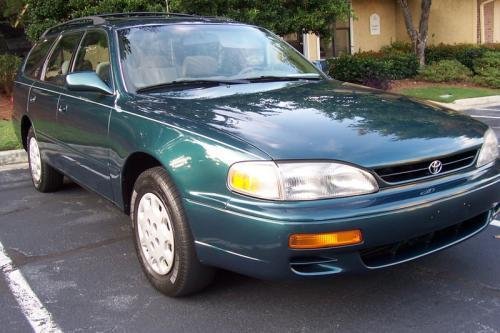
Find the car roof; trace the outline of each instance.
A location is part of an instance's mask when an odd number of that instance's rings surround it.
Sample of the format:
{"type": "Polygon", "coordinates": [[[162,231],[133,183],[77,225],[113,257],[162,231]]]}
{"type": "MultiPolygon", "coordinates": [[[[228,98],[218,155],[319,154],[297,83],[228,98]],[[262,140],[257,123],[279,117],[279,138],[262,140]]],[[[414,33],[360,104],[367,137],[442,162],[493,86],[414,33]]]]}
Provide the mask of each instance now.
{"type": "Polygon", "coordinates": [[[95,26],[107,26],[116,29],[142,25],[182,23],[191,24],[198,24],[215,23],[219,24],[238,23],[228,18],[219,17],[202,16],[178,13],[146,12],[132,12],[130,13],[118,13],[89,16],[68,21],[47,29],[42,36],[42,38],[47,36],[61,33],[67,31],[95,26]]]}

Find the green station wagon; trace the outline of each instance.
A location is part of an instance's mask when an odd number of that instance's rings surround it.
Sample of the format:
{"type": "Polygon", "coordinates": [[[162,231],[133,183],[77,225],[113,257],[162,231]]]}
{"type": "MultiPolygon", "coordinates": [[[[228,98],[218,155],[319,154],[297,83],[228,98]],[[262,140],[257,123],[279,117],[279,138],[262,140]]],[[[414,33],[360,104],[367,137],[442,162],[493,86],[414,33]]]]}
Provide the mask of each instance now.
{"type": "Polygon", "coordinates": [[[15,129],[29,155],[30,171],[35,188],[43,193],[60,189],[64,176],[105,197],[131,216],[137,253],[145,274],[157,290],[174,297],[199,291],[211,282],[216,267],[263,279],[307,278],[373,270],[412,260],[459,243],[483,230],[498,212],[500,199],[500,168],[496,135],[487,126],[464,115],[408,98],[330,79],[279,37],[264,29],[224,19],[176,14],[148,13],[107,14],[70,21],[46,31],[30,52],[16,80],[14,92],[15,129]]]}

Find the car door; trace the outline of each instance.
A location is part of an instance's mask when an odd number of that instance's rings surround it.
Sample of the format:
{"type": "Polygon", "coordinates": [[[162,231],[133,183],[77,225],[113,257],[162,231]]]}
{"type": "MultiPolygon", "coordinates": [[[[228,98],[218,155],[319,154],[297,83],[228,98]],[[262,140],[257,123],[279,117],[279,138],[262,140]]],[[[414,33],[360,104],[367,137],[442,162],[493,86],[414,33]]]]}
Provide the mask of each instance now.
{"type": "MultiPolygon", "coordinates": [[[[51,130],[56,121],[56,110],[58,99],[58,93],[46,88],[45,84],[41,81],[45,63],[55,42],[59,40],[60,36],[39,40],[31,52],[25,65],[24,72],[24,77],[32,82],[26,80],[26,83],[30,82],[30,87],[26,92],[25,106],[31,120],[37,136],[38,142],[45,160],[52,164],[54,157],[52,153],[54,150],[54,145],[53,134],[51,130]]],[[[20,98],[15,100],[21,100],[20,98]]]]}
{"type": "Polygon", "coordinates": [[[64,92],[65,78],[72,60],[74,54],[83,34],[83,31],[69,33],[59,36],[48,56],[39,80],[34,83],[31,89],[29,100],[29,113],[32,119],[41,150],[45,155],[46,160],[55,167],[64,171],[64,158],[61,145],[57,138],[57,111],[60,95],[64,92]]]}
{"type": "MultiPolygon", "coordinates": [[[[111,111],[114,105],[114,96],[106,95],[101,93],[84,91],[68,91],[60,96],[57,119],[58,125],[56,135],[57,140],[63,144],[64,154],[68,162],[66,166],[67,174],[82,184],[112,200],[112,194],[108,163],[109,161],[108,124],[111,111]]],[[[77,72],[94,71],[108,86],[113,87],[111,72],[109,45],[107,33],[100,28],[87,31],[78,49],[72,71],[77,72]]]]}
{"type": "Polygon", "coordinates": [[[40,79],[44,64],[47,57],[48,53],[56,38],[52,37],[53,38],[45,38],[38,41],[31,50],[22,69],[14,82],[15,88],[13,89],[14,105],[15,114],[19,115],[23,115],[28,112],[29,100],[31,87],[35,81],[40,79]]]}

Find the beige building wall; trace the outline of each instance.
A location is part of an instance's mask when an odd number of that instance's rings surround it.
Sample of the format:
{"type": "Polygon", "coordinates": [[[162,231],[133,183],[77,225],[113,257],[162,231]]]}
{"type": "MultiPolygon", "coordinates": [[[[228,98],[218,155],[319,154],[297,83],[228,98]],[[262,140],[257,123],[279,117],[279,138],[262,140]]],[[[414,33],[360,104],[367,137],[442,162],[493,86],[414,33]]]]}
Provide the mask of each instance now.
{"type": "Polygon", "coordinates": [[[500,43],[500,0],[495,0],[494,15],[494,42],[496,43],[500,43]]]}
{"type": "MultiPolygon", "coordinates": [[[[352,7],[355,14],[351,28],[351,49],[352,53],[363,51],[377,51],[382,47],[396,41],[409,41],[402,10],[396,0],[352,0],[352,7]],[[370,30],[370,15],[377,13],[380,17],[380,35],[371,35],[370,30]]],[[[442,43],[449,44],[467,43],[472,44],[478,43],[478,0],[434,0],[432,3],[429,24],[428,44],[433,45],[442,43]]],[[[500,43],[500,0],[494,0],[494,43],[500,43]]],[[[409,0],[414,25],[418,27],[420,16],[420,10],[421,0],[409,0]]],[[[316,43],[309,43],[310,58],[315,59],[317,54],[316,43]]]]}
{"type": "MultiPolygon", "coordinates": [[[[448,44],[463,43],[477,43],[477,0],[438,0],[432,2],[429,23],[429,44],[437,44],[444,43],[448,44]]],[[[399,4],[396,9],[396,21],[397,29],[396,36],[398,40],[409,41],[402,11],[399,4]]],[[[417,27],[420,19],[420,0],[409,0],[414,24],[417,27]]]]}
{"type": "Polygon", "coordinates": [[[304,51],[304,55],[311,61],[319,60],[320,58],[320,41],[318,35],[317,35],[313,33],[308,33],[310,34],[303,34],[304,51]]]}
{"type": "Polygon", "coordinates": [[[370,0],[352,0],[352,7],[356,17],[353,21],[352,32],[352,38],[351,43],[353,52],[366,51],[377,51],[383,46],[395,41],[396,37],[396,8],[397,2],[394,0],[378,0],[374,1],[370,0]],[[375,13],[380,16],[380,27],[381,31],[380,35],[371,35],[370,30],[370,16],[375,13]]]}

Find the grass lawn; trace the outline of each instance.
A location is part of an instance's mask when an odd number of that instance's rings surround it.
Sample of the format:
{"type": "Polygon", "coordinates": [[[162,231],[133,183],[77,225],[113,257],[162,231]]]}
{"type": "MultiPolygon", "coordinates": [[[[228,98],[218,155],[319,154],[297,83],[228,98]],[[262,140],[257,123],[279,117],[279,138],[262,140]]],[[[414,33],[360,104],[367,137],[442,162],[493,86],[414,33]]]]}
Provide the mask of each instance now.
{"type": "Polygon", "coordinates": [[[500,95],[500,90],[484,88],[470,87],[438,86],[430,86],[426,87],[404,88],[398,91],[400,94],[439,102],[450,103],[458,99],[489,96],[496,95],[500,95]]]}
{"type": "Polygon", "coordinates": [[[15,149],[17,149],[21,148],[21,146],[16,137],[14,131],[11,121],[0,120],[0,151],[15,149]]]}

